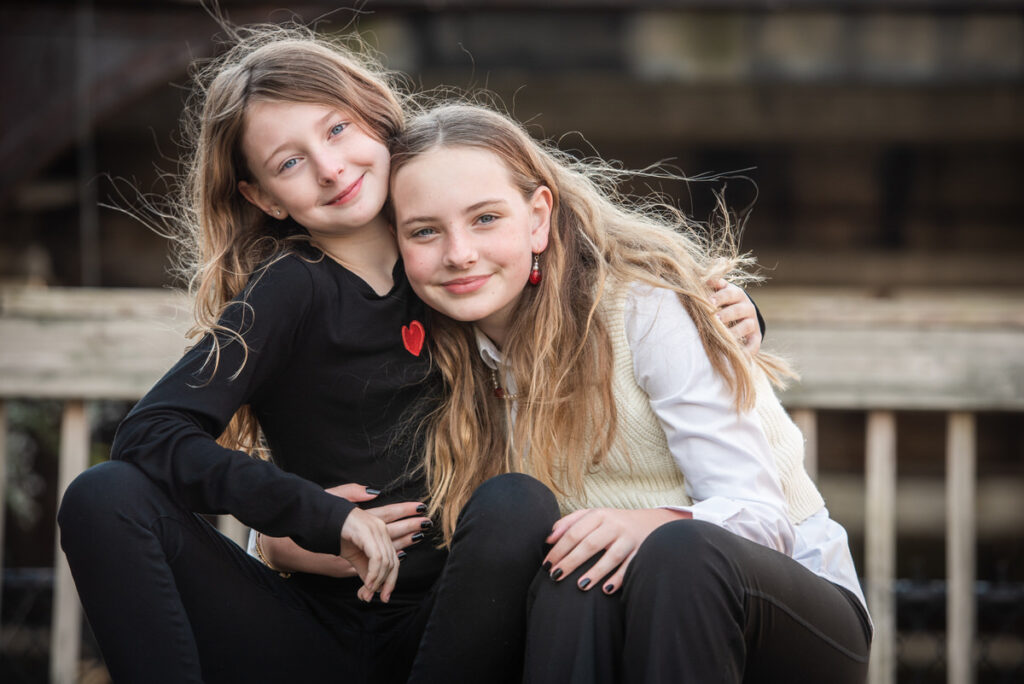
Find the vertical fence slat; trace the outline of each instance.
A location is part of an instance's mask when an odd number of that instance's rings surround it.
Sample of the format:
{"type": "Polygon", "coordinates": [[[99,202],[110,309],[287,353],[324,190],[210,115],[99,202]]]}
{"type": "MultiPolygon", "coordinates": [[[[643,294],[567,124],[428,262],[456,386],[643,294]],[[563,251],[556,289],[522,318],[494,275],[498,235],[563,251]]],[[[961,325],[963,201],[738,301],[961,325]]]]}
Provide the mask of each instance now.
{"type": "MultiPolygon", "coordinates": [[[[0,597],[2,597],[3,587],[3,559],[6,501],[5,495],[6,491],[7,469],[7,423],[6,402],[0,397],[0,597]]],[[[0,611],[2,611],[2,601],[0,601],[0,611]]]]}
{"type": "Polygon", "coordinates": [[[809,409],[798,409],[792,411],[792,418],[803,434],[805,441],[805,454],[804,461],[806,470],[812,480],[817,481],[818,461],[817,434],[816,411],[809,409]]]}
{"type": "MultiPolygon", "coordinates": [[[[55,569],[53,611],[51,626],[50,678],[51,684],[69,684],[77,681],[81,634],[81,608],[75,586],[65,557],[60,548],[58,530],[55,554],[55,569]]],[[[65,403],[62,419],[59,458],[59,475],[58,504],[71,481],[88,466],[89,442],[90,436],[84,401],[72,400],[65,403]]]]}
{"type": "Polygon", "coordinates": [[[866,443],[866,467],[865,556],[868,602],[875,628],[869,671],[869,681],[873,684],[892,684],[895,679],[895,643],[896,631],[894,595],[896,522],[895,509],[896,479],[896,427],[894,414],[890,411],[873,411],[868,413],[866,443]]]}
{"type": "Polygon", "coordinates": [[[973,645],[975,621],[974,590],[975,570],[975,515],[976,485],[975,416],[970,413],[955,412],[948,415],[946,459],[946,493],[947,531],[946,558],[948,594],[947,601],[947,627],[948,683],[953,684],[972,684],[974,680],[973,645]]]}

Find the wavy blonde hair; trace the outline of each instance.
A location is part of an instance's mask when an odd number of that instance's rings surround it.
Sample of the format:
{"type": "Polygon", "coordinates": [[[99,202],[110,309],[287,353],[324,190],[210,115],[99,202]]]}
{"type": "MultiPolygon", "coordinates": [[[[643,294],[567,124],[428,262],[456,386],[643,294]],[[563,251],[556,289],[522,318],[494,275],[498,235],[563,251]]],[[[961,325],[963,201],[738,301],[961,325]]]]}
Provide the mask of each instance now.
{"type": "MultiPolygon", "coordinates": [[[[513,313],[502,356],[519,392],[513,429],[508,402],[494,398],[490,372],[479,356],[472,327],[436,313],[431,328],[431,354],[444,380],[440,403],[427,420],[427,444],[424,466],[429,488],[429,514],[438,518],[449,542],[459,513],[476,486],[497,473],[526,470],[563,496],[579,494],[587,471],[600,464],[614,444],[617,430],[616,405],[612,388],[612,343],[601,307],[615,283],[643,282],[675,291],[692,318],[712,364],[734,393],[736,410],[752,408],[755,396],[749,356],[714,314],[707,281],[720,276],[747,281],[753,277],[742,270],[751,260],[736,254],[727,225],[717,239],[701,238],[699,227],[673,209],[651,199],[630,199],[617,189],[627,173],[598,160],[581,161],[534,139],[517,123],[493,110],[470,104],[448,104],[413,118],[392,146],[392,175],[415,157],[437,147],[469,147],[490,151],[503,162],[516,188],[528,199],[540,185],[550,189],[553,199],[549,243],[542,257],[543,279],[538,287],[526,287],[513,313]]],[[[761,354],[758,362],[778,381],[789,370],[783,361],[761,354]]]]}
{"type": "MultiPolygon", "coordinates": [[[[364,55],[365,47],[353,36],[344,42],[326,39],[301,26],[258,25],[246,27],[227,27],[231,46],[224,54],[193,69],[193,90],[182,117],[184,171],[175,213],[179,246],[176,264],[194,298],[194,327],[188,332],[191,338],[209,335],[213,345],[206,365],[216,374],[223,344],[240,344],[245,351],[242,366],[249,356],[243,333],[217,324],[231,302],[273,259],[289,252],[297,242],[308,241],[308,233],[293,220],[275,221],[245,200],[238,189],[239,181],[253,179],[241,146],[249,106],[256,102],[308,103],[335,107],[351,114],[365,130],[386,144],[401,130],[404,121],[403,98],[395,80],[374,58],[364,55]]],[[[258,425],[247,407],[240,409],[219,441],[227,446],[261,454],[258,425]]]]}

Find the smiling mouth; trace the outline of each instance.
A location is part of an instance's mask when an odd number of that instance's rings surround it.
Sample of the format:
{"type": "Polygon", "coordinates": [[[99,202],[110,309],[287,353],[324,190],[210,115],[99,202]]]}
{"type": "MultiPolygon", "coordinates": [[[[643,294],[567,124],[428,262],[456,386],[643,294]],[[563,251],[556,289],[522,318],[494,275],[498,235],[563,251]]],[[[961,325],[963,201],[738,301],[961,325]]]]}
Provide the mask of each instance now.
{"type": "Polygon", "coordinates": [[[446,281],[441,284],[444,289],[453,294],[466,294],[474,292],[482,287],[489,279],[490,275],[464,277],[446,281]]]}
{"type": "Polygon", "coordinates": [[[360,176],[357,180],[347,187],[340,193],[328,202],[326,204],[335,206],[344,204],[356,196],[361,187],[364,176],[360,176]]]}

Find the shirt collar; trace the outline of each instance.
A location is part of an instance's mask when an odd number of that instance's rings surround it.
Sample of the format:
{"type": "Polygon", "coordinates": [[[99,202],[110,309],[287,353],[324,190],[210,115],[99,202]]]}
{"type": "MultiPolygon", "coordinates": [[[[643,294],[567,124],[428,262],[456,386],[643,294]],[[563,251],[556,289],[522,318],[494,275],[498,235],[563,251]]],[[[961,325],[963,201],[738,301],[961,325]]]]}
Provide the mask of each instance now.
{"type": "Polygon", "coordinates": [[[485,335],[480,329],[474,326],[474,329],[478,350],[482,359],[486,366],[492,370],[497,370],[503,359],[502,353],[490,338],[485,335]]]}

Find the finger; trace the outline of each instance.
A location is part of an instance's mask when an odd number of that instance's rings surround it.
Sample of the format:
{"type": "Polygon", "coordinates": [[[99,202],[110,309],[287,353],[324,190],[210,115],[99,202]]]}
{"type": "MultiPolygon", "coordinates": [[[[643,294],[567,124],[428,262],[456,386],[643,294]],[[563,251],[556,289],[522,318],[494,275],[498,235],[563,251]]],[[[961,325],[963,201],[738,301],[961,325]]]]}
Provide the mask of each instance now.
{"type": "Polygon", "coordinates": [[[729,325],[738,321],[751,320],[756,318],[756,314],[754,306],[740,302],[719,309],[715,314],[724,324],[729,325]]]}
{"type": "Polygon", "coordinates": [[[614,541],[605,551],[601,558],[577,580],[577,586],[582,590],[588,590],[601,585],[602,579],[613,573],[633,551],[633,543],[621,538],[614,541]]]}
{"type": "Polygon", "coordinates": [[[573,526],[578,520],[592,512],[592,509],[580,509],[563,517],[554,524],[551,534],[544,541],[549,544],[555,544],[569,528],[573,526]]]}
{"type": "MultiPolygon", "coordinates": [[[[579,567],[601,551],[607,551],[616,541],[616,532],[605,525],[596,529],[580,541],[574,548],[552,567],[551,578],[557,581],[571,574],[579,567]]],[[[622,560],[621,556],[618,560],[622,560]]]]}
{"type": "Polygon", "coordinates": [[[411,535],[406,535],[392,540],[392,544],[396,551],[401,551],[419,543],[425,538],[420,535],[423,534],[418,532],[411,535]]]}
{"type": "Polygon", "coordinates": [[[380,589],[381,602],[388,603],[397,581],[399,569],[399,560],[392,549],[392,555],[394,559],[392,563],[388,574],[380,589]]]}
{"type": "Polygon", "coordinates": [[[759,326],[755,331],[746,337],[746,341],[744,345],[745,350],[752,355],[756,355],[760,350],[763,339],[759,326]]]}
{"type": "Polygon", "coordinates": [[[724,324],[728,326],[732,323],[743,318],[742,313],[736,310],[736,305],[722,307],[715,313],[715,317],[719,319],[724,324]]]}
{"type": "Polygon", "coordinates": [[[419,515],[425,512],[426,508],[424,504],[417,502],[401,502],[367,509],[367,512],[387,523],[414,516],[419,515]]]}
{"type": "MultiPolygon", "coordinates": [[[[408,518],[387,524],[388,533],[393,543],[401,538],[410,537],[418,533],[424,533],[428,530],[432,529],[433,525],[431,519],[419,517],[420,518],[408,518]]],[[[421,537],[412,541],[418,541],[423,538],[421,537]]]]}
{"type": "Polygon", "coordinates": [[[735,337],[744,337],[759,331],[759,327],[757,321],[751,318],[744,318],[744,319],[734,323],[730,330],[735,337]]]}
{"type": "Polygon", "coordinates": [[[636,554],[635,549],[620,565],[617,571],[609,578],[603,581],[602,591],[606,594],[612,594],[621,589],[624,580],[624,576],[629,565],[636,554]]]}
{"type": "Polygon", "coordinates": [[[348,483],[326,489],[327,492],[336,496],[347,499],[353,502],[363,502],[372,500],[379,495],[380,491],[360,484],[348,483]]]}
{"type": "Polygon", "coordinates": [[[601,524],[601,516],[594,514],[585,514],[577,517],[573,524],[560,533],[560,537],[545,557],[543,567],[550,571],[552,567],[556,565],[584,538],[601,524]]]}
{"type": "Polygon", "coordinates": [[[395,554],[391,541],[384,524],[380,521],[371,519],[370,537],[366,546],[366,552],[369,558],[369,566],[365,583],[372,591],[377,591],[386,578],[391,569],[390,563],[395,554]]]}
{"type": "MultiPolygon", "coordinates": [[[[373,590],[380,593],[382,602],[386,603],[389,599],[394,586],[393,576],[397,578],[398,558],[389,535],[383,538],[380,534],[381,530],[377,529],[375,533],[375,541],[378,547],[374,550],[380,560],[379,573],[373,586],[373,590]]],[[[387,533],[386,526],[383,532],[387,533]]]]}
{"type": "Polygon", "coordinates": [[[724,280],[717,280],[715,291],[710,296],[712,304],[719,308],[735,304],[741,301],[745,296],[742,290],[724,280]]]}

